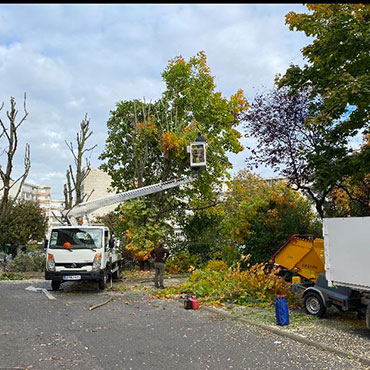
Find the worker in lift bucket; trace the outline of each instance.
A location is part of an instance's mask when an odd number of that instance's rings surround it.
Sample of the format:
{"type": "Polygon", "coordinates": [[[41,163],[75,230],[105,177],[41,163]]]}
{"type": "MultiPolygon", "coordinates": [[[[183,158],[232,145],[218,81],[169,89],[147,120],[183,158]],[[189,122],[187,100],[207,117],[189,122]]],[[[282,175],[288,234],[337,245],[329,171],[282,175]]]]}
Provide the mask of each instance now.
{"type": "Polygon", "coordinates": [[[154,281],[156,289],[157,288],[163,289],[164,285],[163,281],[164,279],[165,263],[170,254],[168,250],[164,246],[164,242],[160,240],[158,247],[154,248],[150,253],[151,258],[154,259],[155,275],[154,281]]]}
{"type": "Polygon", "coordinates": [[[197,145],[195,148],[194,146],[192,152],[193,156],[193,162],[196,163],[202,163],[205,161],[204,156],[204,149],[203,145],[197,145]]]}

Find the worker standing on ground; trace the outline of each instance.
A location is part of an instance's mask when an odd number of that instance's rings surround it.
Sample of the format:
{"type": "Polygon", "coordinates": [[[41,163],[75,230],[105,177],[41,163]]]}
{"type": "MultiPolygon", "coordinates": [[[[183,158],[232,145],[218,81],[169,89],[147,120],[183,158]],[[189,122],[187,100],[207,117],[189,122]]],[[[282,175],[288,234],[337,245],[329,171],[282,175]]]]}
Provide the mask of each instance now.
{"type": "Polygon", "coordinates": [[[164,280],[165,263],[170,254],[168,250],[164,247],[164,242],[160,240],[158,247],[154,248],[150,253],[151,258],[155,259],[154,260],[155,274],[154,282],[156,288],[159,288],[164,289],[163,278],[164,280]]]}

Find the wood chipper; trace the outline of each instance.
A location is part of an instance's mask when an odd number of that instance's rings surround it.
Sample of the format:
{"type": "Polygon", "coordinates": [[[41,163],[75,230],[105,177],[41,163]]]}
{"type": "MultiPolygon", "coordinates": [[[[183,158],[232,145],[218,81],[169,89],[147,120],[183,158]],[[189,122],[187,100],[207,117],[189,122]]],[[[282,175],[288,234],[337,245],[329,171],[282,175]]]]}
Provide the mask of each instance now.
{"type": "Polygon", "coordinates": [[[273,263],[287,269],[292,272],[314,282],[317,280],[319,273],[325,272],[324,245],[324,239],[311,235],[302,235],[296,234],[291,236],[289,240],[284,245],[279,248],[272,258],[273,263]]]}
{"type": "Polygon", "coordinates": [[[271,260],[271,263],[282,267],[299,276],[293,276],[292,281],[292,291],[297,293],[303,300],[303,306],[306,312],[320,317],[324,315],[328,307],[334,306],[343,311],[353,310],[357,311],[360,317],[364,317],[366,306],[361,301],[361,294],[356,290],[346,287],[333,287],[329,285],[325,272],[325,248],[324,239],[313,235],[302,235],[296,234],[291,236],[287,242],[276,251],[271,260]],[[307,280],[301,284],[300,277],[304,277],[307,280]]]}

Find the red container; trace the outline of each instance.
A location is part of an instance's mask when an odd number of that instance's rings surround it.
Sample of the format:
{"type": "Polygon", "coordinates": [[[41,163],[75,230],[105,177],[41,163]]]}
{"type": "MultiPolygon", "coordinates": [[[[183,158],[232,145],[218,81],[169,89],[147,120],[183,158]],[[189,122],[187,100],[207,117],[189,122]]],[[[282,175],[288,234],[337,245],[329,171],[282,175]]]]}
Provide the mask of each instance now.
{"type": "Polygon", "coordinates": [[[195,310],[199,309],[199,304],[198,299],[194,296],[190,297],[189,299],[191,303],[191,308],[195,310]]]}

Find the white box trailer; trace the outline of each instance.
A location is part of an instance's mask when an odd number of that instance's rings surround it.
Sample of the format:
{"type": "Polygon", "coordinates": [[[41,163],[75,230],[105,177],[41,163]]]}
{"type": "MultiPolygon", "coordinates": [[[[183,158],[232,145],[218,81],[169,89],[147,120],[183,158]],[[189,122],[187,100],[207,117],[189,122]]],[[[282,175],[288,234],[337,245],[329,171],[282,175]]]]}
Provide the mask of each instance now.
{"type": "Polygon", "coordinates": [[[370,256],[370,217],[354,217],[350,218],[330,218],[324,219],[323,227],[324,235],[325,262],[326,276],[330,285],[337,285],[349,287],[353,289],[370,292],[370,270],[369,266],[370,256]]]}
{"type": "Polygon", "coordinates": [[[360,292],[362,296],[361,299],[362,303],[367,306],[366,315],[366,320],[367,326],[370,330],[370,270],[369,266],[370,256],[370,217],[353,217],[349,218],[325,218],[323,221],[324,245],[325,253],[325,264],[326,276],[329,286],[347,287],[360,292]]]}

